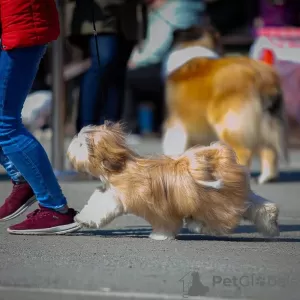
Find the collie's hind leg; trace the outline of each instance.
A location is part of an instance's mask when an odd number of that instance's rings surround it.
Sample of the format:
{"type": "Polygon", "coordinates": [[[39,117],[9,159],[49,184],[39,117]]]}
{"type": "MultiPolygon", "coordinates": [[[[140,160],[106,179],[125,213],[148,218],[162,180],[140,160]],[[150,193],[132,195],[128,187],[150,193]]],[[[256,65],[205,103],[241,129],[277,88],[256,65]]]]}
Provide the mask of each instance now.
{"type": "Polygon", "coordinates": [[[189,139],[188,134],[184,126],[180,120],[167,120],[166,124],[165,125],[162,144],[163,152],[164,155],[173,156],[181,155],[187,148],[189,139]]]}
{"type": "Polygon", "coordinates": [[[258,195],[251,191],[250,192],[248,201],[248,207],[244,215],[245,219],[253,223],[259,232],[265,236],[271,237],[278,236],[280,234],[278,225],[278,221],[279,209],[275,203],[268,200],[258,195]]]}
{"type": "Polygon", "coordinates": [[[233,133],[230,132],[230,130],[225,129],[217,131],[220,140],[227,144],[229,146],[235,151],[238,161],[238,163],[250,169],[253,152],[252,149],[247,148],[243,143],[239,137],[233,133]]]}
{"type": "Polygon", "coordinates": [[[249,172],[250,171],[252,156],[253,155],[251,150],[246,148],[240,147],[236,147],[234,146],[232,147],[236,154],[237,155],[238,163],[248,168],[249,172]]]}
{"type": "Polygon", "coordinates": [[[261,167],[261,174],[258,179],[258,184],[262,184],[276,180],[278,177],[279,172],[278,171],[278,156],[275,150],[266,147],[261,149],[260,153],[261,167]]]}

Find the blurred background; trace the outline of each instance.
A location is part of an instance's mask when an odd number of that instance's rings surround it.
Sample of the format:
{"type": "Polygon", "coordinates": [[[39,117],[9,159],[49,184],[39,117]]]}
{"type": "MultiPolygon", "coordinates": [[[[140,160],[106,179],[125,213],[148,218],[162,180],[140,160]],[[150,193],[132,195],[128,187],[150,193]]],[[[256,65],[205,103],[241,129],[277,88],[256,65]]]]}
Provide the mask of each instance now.
{"type": "MultiPolygon", "coordinates": [[[[83,230],[70,236],[24,236],[20,238],[6,233],[7,223],[0,223],[0,300],[101,299],[189,299],[187,290],[192,284],[192,271],[199,271],[204,290],[211,289],[205,299],[218,299],[225,297],[232,299],[299,299],[300,263],[300,207],[299,203],[300,179],[300,0],[57,0],[61,18],[62,30],[60,38],[51,44],[41,64],[31,92],[26,101],[23,111],[24,123],[42,143],[52,161],[53,167],[62,180],[62,187],[73,208],[80,211],[99,182],[83,177],[82,183],[74,173],[65,158],[65,153],[72,137],[86,124],[102,124],[105,119],[126,122],[129,134],[128,142],[142,154],[161,153],[161,125],[164,118],[164,82],[162,74],[163,63],[172,46],[174,31],[199,24],[212,24],[220,32],[224,55],[245,55],[261,59],[275,66],[281,77],[290,125],[289,136],[292,145],[291,166],[288,170],[281,164],[280,181],[264,185],[251,184],[255,192],[277,203],[280,208],[280,237],[271,240],[263,238],[249,223],[242,223],[233,235],[222,237],[189,234],[186,230],[180,235],[179,240],[166,243],[153,243],[148,237],[152,229],[144,220],[130,215],[119,218],[112,224],[100,230],[83,230]],[[235,278],[257,279],[254,283],[236,285],[235,278]],[[214,277],[223,278],[223,284],[214,286],[214,277]],[[117,8],[121,2],[126,3],[121,10],[117,8]]],[[[11,192],[11,186],[5,173],[0,168],[0,197],[4,198],[11,192]]],[[[259,161],[255,161],[252,173],[259,174],[260,168],[259,161]]]]}
{"type": "Polygon", "coordinates": [[[60,39],[51,45],[41,64],[32,90],[26,101],[23,112],[23,118],[26,125],[52,154],[52,161],[56,169],[69,168],[64,165],[65,143],[84,126],[90,124],[102,124],[105,118],[112,121],[122,120],[128,125],[129,143],[138,144],[145,138],[160,138],[162,121],[164,117],[163,81],[160,76],[162,63],[172,43],[172,34],[176,28],[186,28],[195,24],[212,24],[220,34],[225,55],[252,55],[254,47],[271,48],[290,47],[299,52],[298,58],[289,54],[278,57],[275,63],[282,78],[286,104],[291,124],[290,139],[294,147],[300,145],[299,123],[300,117],[300,11],[298,0],[147,0],[132,0],[122,12],[117,11],[118,1],[110,1],[111,5],[104,5],[107,1],[97,0],[57,1],[61,17],[62,33],[60,39]],[[266,38],[270,43],[261,43],[262,38],[266,38]]]}

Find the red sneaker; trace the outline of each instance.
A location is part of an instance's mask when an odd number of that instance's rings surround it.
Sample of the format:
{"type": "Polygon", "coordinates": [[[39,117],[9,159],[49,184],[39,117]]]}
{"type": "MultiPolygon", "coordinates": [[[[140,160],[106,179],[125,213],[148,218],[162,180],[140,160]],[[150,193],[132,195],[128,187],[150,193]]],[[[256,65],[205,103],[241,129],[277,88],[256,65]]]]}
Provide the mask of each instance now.
{"type": "Polygon", "coordinates": [[[22,214],[25,210],[33,204],[36,200],[34,193],[32,189],[28,183],[21,183],[17,184],[13,182],[13,188],[11,193],[7,198],[4,203],[0,208],[0,222],[10,220],[17,217],[22,214]]]}
{"type": "Polygon", "coordinates": [[[40,206],[40,208],[35,210],[27,216],[27,219],[20,223],[9,227],[7,231],[12,234],[20,234],[24,235],[27,234],[33,235],[56,234],[63,234],[73,232],[78,230],[82,227],[74,221],[74,218],[77,213],[74,209],[69,209],[67,213],[63,214],[51,209],[40,206]]]}

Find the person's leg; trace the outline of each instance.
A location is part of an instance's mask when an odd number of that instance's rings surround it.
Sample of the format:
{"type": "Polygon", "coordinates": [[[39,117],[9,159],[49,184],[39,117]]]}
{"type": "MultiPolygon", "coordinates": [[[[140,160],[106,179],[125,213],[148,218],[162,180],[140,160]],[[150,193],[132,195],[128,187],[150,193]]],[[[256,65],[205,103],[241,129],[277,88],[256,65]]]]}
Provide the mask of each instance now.
{"type": "Polygon", "coordinates": [[[36,74],[41,59],[45,52],[46,46],[37,46],[6,51],[2,51],[0,58],[0,146],[4,153],[31,186],[41,207],[42,208],[23,222],[9,228],[9,231],[13,233],[25,233],[64,232],[77,230],[78,226],[73,220],[75,214],[74,210],[68,208],[66,199],[62,192],[45,151],[39,142],[35,139],[31,133],[27,131],[22,123],[21,113],[26,97],[29,92],[36,74]]]}
{"type": "MultiPolygon", "coordinates": [[[[13,219],[17,217],[21,214],[34,203],[35,203],[36,199],[33,191],[29,184],[26,181],[23,176],[16,168],[6,155],[5,156],[1,147],[0,148],[0,163],[5,169],[7,174],[10,178],[12,182],[12,188],[11,192],[5,200],[3,205],[0,208],[0,221],[7,221],[13,219]]],[[[0,49],[0,57],[2,51],[0,49]]]]}
{"type": "Polygon", "coordinates": [[[125,84],[127,69],[128,62],[135,43],[134,41],[129,41],[125,39],[121,36],[117,36],[117,45],[115,51],[115,56],[113,62],[110,67],[107,73],[106,79],[107,91],[107,96],[104,102],[105,104],[105,115],[106,119],[110,120],[115,122],[120,120],[122,108],[124,100],[125,88],[125,84]]]}
{"type": "Polygon", "coordinates": [[[135,82],[138,77],[139,73],[139,69],[135,69],[131,70],[128,70],[127,73],[125,84],[125,92],[124,99],[122,116],[122,120],[125,124],[126,128],[126,132],[132,134],[137,135],[141,132],[139,132],[138,119],[138,112],[140,101],[137,91],[135,87],[135,82]]]}
{"type": "Polygon", "coordinates": [[[5,156],[1,147],[0,148],[0,163],[4,168],[5,169],[7,174],[13,182],[18,183],[18,184],[21,183],[27,182],[26,181],[22,175],[16,168],[6,155],[5,156]]]}
{"type": "Polygon", "coordinates": [[[155,109],[156,123],[159,124],[155,127],[158,129],[161,123],[161,119],[163,118],[163,112],[164,90],[163,83],[161,79],[161,64],[153,64],[147,66],[128,70],[127,74],[126,83],[126,91],[124,103],[124,108],[122,117],[123,121],[127,124],[127,128],[129,132],[133,132],[137,131],[138,115],[138,111],[140,100],[139,98],[144,99],[148,99],[155,104],[155,109]]]}
{"type": "Polygon", "coordinates": [[[114,35],[98,35],[95,41],[95,37],[91,37],[89,46],[90,50],[91,66],[87,72],[84,75],[81,82],[80,100],[79,103],[78,112],[77,133],[85,126],[90,125],[99,125],[99,120],[100,112],[104,104],[103,101],[107,94],[107,79],[108,73],[114,63],[117,45],[117,37],[114,35]],[[99,56],[98,55],[96,44],[96,40],[98,44],[99,56]]]}

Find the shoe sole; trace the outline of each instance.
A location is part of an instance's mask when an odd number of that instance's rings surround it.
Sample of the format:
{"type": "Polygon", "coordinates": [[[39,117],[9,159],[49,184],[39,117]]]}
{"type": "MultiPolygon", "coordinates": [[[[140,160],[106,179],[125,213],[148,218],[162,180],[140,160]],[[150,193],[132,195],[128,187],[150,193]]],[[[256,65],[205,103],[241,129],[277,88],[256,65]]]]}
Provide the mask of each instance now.
{"type": "Polygon", "coordinates": [[[83,227],[79,224],[77,223],[73,223],[71,224],[60,226],[43,229],[29,230],[13,230],[9,228],[7,230],[10,234],[25,235],[62,235],[80,230],[83,227]]]}
{"type": "Polygon", "coordinates": [[[33,196],[23,205],[16,211],[10,215],[4,218],[0,219],[0,222],[8,221],[13,219],[16,218],[22,214],[33,204],[37,201],[35,196],[33,196]]]}

